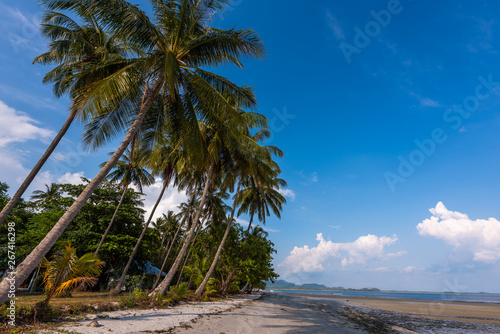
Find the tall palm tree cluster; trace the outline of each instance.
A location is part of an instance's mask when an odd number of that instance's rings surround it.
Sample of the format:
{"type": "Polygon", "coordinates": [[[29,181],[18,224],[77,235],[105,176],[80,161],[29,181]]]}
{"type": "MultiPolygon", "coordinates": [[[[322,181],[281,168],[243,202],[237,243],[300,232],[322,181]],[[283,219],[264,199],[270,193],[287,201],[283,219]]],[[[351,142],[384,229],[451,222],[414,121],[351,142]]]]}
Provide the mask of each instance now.
{"type": "MultiPolygon", "coordinates": [[[[261,58],[265,51],[261,40],[253,30],[225,30],[211,27],[212,19],[226,7],[228,0],[150,0],[151,15],[125,0],[40,0],[45,11],[42,20],[42,34],[49,40],[48,51],[35,58],[34,63],[53,65],[43,82],[53,84],[54,95],[70,97],[69,116],[56,138],[22,186],[0,212],[1,225],[71,124],[77,119],[84,124],[82,141],[85,148],[95,150],[124,135],[122,141],[98,173],[72,203],[41,241],[15,270],[15,280],[17,288],[40,263],[106,177],[120,185],[122,196],[95,252],[99,253],[115,221],[128,188],[132,185],[140,190],[161,177],[162,189],[131,254],[122,274],[112,292],[121,292],[127,274],[166,189],[171,186],[187,192],[189,200],[177,216],[170,212],[154,223],[163,240],[159,252],[163,258],[161,269],[168,273],[162,280],[160,274],[150,295],[166,292],[176,277],[190,277],[190,283],[196,286],[196,294],[201,295],[214,281],[214,269],[228,267],[227,275],[219,280],[221,288],[227,290],[236,271],[243,272],[252,265],[249,255],[258,256],[242,242],[231,244],[235,234],[241,235],[240,241],[256,240],[263,233],[257,228],[250,228],[255,214],[262,223],[271,212],[279,217],[285,200],[278,190],[287,184],[279,177],[281,170],[273,159],[284,154],[276,147],[263,144],[270,135],[266,117],[256,112],[257,103],[252,87],[238,85],[212,71],[225,64],[243,68],[242,58],[261,58]],[[247,232],[233,225],[236,217],[244,213],[251,217],[247,232]],[[226,242],[243,257],[228,259],[224,251],[226,242]],[[207,241],[219,247],[203,246],[207,241]]],[[[0,304],[6,301],[10,283],[4,279],[0,284],[0,304]]],[[[44,193],[35,194],[37,200],[58,194],[58,189],[53,185],[44,193]]]]}

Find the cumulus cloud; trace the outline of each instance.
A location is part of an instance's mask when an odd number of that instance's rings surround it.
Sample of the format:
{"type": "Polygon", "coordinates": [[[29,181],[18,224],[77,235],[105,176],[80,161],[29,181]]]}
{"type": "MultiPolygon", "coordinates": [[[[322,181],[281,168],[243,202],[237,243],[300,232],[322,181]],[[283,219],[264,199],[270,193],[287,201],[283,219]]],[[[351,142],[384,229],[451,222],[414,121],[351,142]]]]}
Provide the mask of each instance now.
{"type": "MultiPolygon", "coordinates": [[[[76,185],[83,183],[81,179],[84,175],[84,172],[72,173],[68,172],[62,175],[57,175],[48,171],[42,171],[44,172],[39,172],[33,182],[28,189],[26,193],[27,197],[35,190],[45,189],[45,185],[50,185],[51,183],[70,184],[76,185]]],[[[24,181],[25,175],[17,179],[19,184],[24,181]]]]}
{"type": "Polygon", "coordinates": [[[386,259],[391,257],[403,255],[406,252],[392,253],[386,253],[385,248],[395,243],[398,239],[396,235],[391,237],[371,235],[362,236],[353,242],[347,243],[335,243],[324,239],[322,233],[318,233],[316,239],[319,244],[315,247],[310,247],[306,245],[302,247],[295,247],[287,258],[282,263],[278,265],[278,269],[284,274],[304,272],[308,273],[315,272],[320,272],[326,269],[324,266],[334,259],[339,260],[343,267],[352,264],[364,264],[370,261],[386,259]]]}
{"type": "Polygon", "coordinates": [[[282,196],[290,198],[293,202],[294,201],[296,196],[295,192],[291,189],[279,189],[278,191],[282,196]]]}
{"type": "Polygon", "coordinates": [[[453,246],[455,252],[461,254],[465,254],[474,261],[485,263],[497,263],[500,259],[500,222],[494,218],[472,220],[466,214],[448,210],[441,201],[435,207],[429,210],[432,214],[431,218],[426,219],[421,223],[416,226],[421,236],[431,237],[442,240],[447,244],[453,246]]]}
{"type": "MultiPolygon", "coordinates": [[[[173,187],[166,188],[166,190],[153,216],[153,221],[157,218],[162,216],[163,213],[167,214],[166,213],[170,210],[175,212],[179,212],[178,206],[189,199],[184,191],[178,191],[178,189],[173,187]]],[[[157,200],[163,186],[163,181],[159,178],[157,178],[155,183],[152,186],[143,188],[143,192],[146,196],[144,209],[146,210],[146,217],[150,217],[149,216],[157,200]]]]}
{"type": "Polygon", "coordinates": [[[73,173],[68,172],[64,174],[57,179],[57,183],[63,183],[76,185],[81,184],[83,183],[81,178],[84,177],[84,172],[81,172],[73,173]]]}
{"type": "Polygon", "coordinates": [[[24,142],[30,140],[45,140],[54,136],[54,132],[50,130],[35,125],[37,122],[28,115],[12,108],[7,105],[2,101],[0,101],[0,147],[5,147],[7,144],[15,142],[24,142]]]}

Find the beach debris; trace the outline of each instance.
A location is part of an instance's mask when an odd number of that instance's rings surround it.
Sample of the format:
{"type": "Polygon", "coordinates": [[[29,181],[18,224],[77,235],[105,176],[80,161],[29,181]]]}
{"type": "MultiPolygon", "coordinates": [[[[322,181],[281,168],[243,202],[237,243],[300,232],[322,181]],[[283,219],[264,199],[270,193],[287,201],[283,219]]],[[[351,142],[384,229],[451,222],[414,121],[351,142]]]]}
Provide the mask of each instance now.
{"type": "Polygon", "coordinates": [[[88,327],[99,327],[101,326],[97,321],[93,321],[89,323],[88,327]]]}

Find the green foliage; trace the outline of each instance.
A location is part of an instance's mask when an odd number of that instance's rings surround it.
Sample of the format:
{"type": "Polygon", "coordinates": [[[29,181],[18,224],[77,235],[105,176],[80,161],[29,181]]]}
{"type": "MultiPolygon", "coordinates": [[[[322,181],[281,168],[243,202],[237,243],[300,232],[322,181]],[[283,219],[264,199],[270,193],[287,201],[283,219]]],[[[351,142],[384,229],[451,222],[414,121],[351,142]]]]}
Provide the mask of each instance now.
{"type": "Polygon", "coordinates": [[[159,294],[152,298],[148,297],[148,292],[137,289],[134,292],[126,296],[120,298],[119,306],[123,308],[156,308],[167,307],[172,305],[176,303],[179,299],[173,300],[175,299],[169,297],[165,297],[159,294]]]}
{"type": "Polygon", "coordinates": [[[133,292],[141,291],[146,288],[147,280],[148,279],[146,274],[141,274],[143,275],[127,275],[125,278],[125,286],[127,291],[135,291],[133,292]]]}
{"type": "Polygon", "coordinates": [[[203,280],[205,275],[210,267],[211,261],[208,257],[202,257],[198,254],[195,254],[191,262],[191,265],[185,267],[185,274],[195,286],[199,286],[203,280]]]}
{"type": "Polygon", "coordinates": [[[71,291],[77,287],[85,287],[95,285],[105,263],[101,261],[92,252],[79,257],[76,254],[76,248],[72,247],[71,242],[67,242],[64,247],[54,254],[51,261],[44,259],[41,264],[45,271],[43,281],[45,285],[45,292],[47,296],[43,303],[48,304],[51,298],[60,294],[71,291]]]}
{"type": "Polygon", "coordinates": [[[203,299],[206,300],[207,300],[212,296],[216,294],[219,290],[221,286],[220,283],[220,281],[214,278],[211,278],[208,282],[204,293],[203,295],[203,299]]]}
{"type": "MultiPolygon", "coordinates": [[[[41,205],[35,205],[31,202],[21,201],[9,216],[6,222],[15,222],[16,238],[16,263],[20,263],[40,242],[74,201],[84,188],[89,180],[83,179],[84,184],[76,185],[69,184],[51,185],[61,190],[61,196],[53,196],[41,205]]],[[[127,259],[123,255],[131,252],[141,232],[144,217],[143,202],[141,195],[132,189],[128,189],[114,225],[99,254],[100,258],[105,264],[98,286],[104,287],[109,277],[119,274],[125,265],[127,259]]],[[[103,182],[65,231],[60,240],[67,240],[78,246],[77,255],[81,256],[86,253],[94,252],[117,206],[123,190],[119,185],[109,182],[103,182]]],[[[140,268],[148,261],[160,262],[158,249],[161,242],[160,237],[152,229],[148,229],[143,242],[144,247],[140,248],[136,256],[130,274],[135,275],[142,273],[140,268]]],[[[5,265],[7,257],[7,248],[1,247],[7,244],[7,224],[3,224],[0,228],[0,266],[5,265]]],[[[0,183],[0,200],[8,201],[8,197],[1,189],[7,189],[6,183],[0,183]]],[[[63,241],[58,241],[47,257],[52,256],[55,250],[63,246],[63,241]]]]}
{"type": "MultiPolygon", "coordinates": [[[[259,143],[269,136],[266,117],[243,109],[255,109],[257,104],[253,88],[237,85],[225,78],[209,71],[221,65],[243,66],[240,59],[247,57],[261,58],[266,51],[257,33],[249,29],[213,29],[211,24],[216,14],[222,11],[226,1],[152,1],[152,11],[144,11],[126,1],[73,1],[43,0],[42,35],[50,40],[49,50],[35,59],[36,63],[56,65],[44,78],[44,82],[53,83],[56,96],[67,94],[71,97],[71,111],[85,123],[83,142],[86,148],[97,149],[128,129],[138,115],[146,115],[131,148],[116,166],[111,179],[122,183],[104,182],[96,189],[71,223],[65,220],[63,238],[78,246],[79,255],[94,251],[111,219],[125,186],[138,180],[146,184],[153,181],[153,175],[161,175],[167,185],[172,180],[181,188],[188,187],[194,194],[205,186],[211,189],[206,204],[197,211],[195,195],[186,213],[186,226],[199,227],[188,254],[186,270],[180,280],[188,278],[196,285],[200,285],[216,253],[226,226],[229,230],[234,217],[227,218],[230,208],[226,203],[238,179],[243,186],[242,199],[235,198],[241,212],[255,213],[262,222],[272,210],[278,217],[284,200],[277,188],[285,183],[277,176],[281,171],[271,157],[282,152],[273,147],[261,147],[259,143]],[[136,160],[143,162],[140,173],[133,175],[131,170],[136,160]],[[210,177],[205,177],[210,167],[210,177]]],[[[239,227],[233,227],[216,270],[207,290],[207,296],[236,282],[249,281],[255,286],[275,275],[271,265],[272,244],[264,237],[247,237],[239,227]]],[[[18,234],[24,248],[19,253],[20,260],[34,248],[87,186],[87,179],[81,185],[53,184],[35,194],[32,213],[20,218],[18,234]]],[[[99,254],[106,264],[100,279],[103,284],[109,277],[119,275],[141,232],[144,216],[140,194],[129,188],[99,254]]],[[[159,267],[166,244],[178,246],[183,241],[167,239],[174,234],[178,222],[167,217],[169,227],[159,224],[153,229],[148,229],[130,272],[132,276],[138,275],[147,260],[159,267]]],[[[189,296],[188,283],[171,288],[165,297],[174,302],[189,296]]],[[[143,303],[143,293],[133,295],[124,304],[135,305],[143,303]]],[[[128,283],[135,288],[142,288],[139,281],[128,283]]],[[[179,256],[185,256],[185,247],[179,256]]]]}
{"type": "MultiPolygon", "coordinates": [[[[16,316],[15,321],[16,327],[21,326],[31,325],[35,325],[40,322],[47,322],[52,321],[59,318],[62,312],[58,309],[53,308],[49,305],[43,302],[40,302],[32,306],[15,306],[15,314],[16,316]]],[[[11,312],[7,308],[6,304],[0,306],[0,324],[7,324],[10,319],[6,316],[11,312]]],[[[2,328],[0,325],[0,332],[2,328]]]]}
{"type": "Polygon", "coordinates": [[[169,298],[173,300],[175,302],[177,302],[186,298],[190,295],[190,291],[189,291],[187,282],[183,282],[176,286],[171,286],[167,295],[167,299],[169,298]]]}

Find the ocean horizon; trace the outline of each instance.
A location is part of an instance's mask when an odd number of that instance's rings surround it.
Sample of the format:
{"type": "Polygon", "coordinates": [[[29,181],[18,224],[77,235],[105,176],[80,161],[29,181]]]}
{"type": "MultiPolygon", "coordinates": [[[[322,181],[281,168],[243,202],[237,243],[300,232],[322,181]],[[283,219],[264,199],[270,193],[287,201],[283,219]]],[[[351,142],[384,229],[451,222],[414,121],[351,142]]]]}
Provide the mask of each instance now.
{"type": "Polygon", "coordinates": [[[413,292],[391,291],[352,291],[330,290],[314,290],[292,289],[266,289],[265,292],[284,293],[317,294],[318,295],[333,295],[349,297],[369,297],[376,298],[399,299],[428,300],[433,301],[454,302],[470,302],[493,303],[500,303],[500,293],[489,293],[447,292],[413,292]]]}

